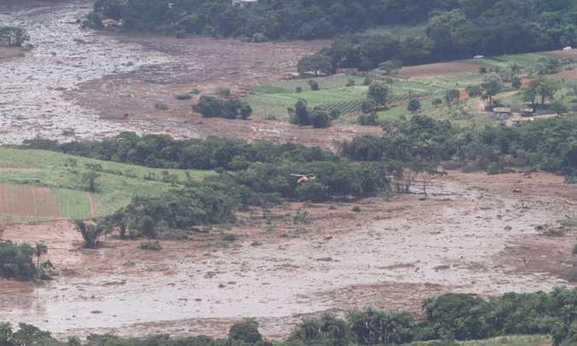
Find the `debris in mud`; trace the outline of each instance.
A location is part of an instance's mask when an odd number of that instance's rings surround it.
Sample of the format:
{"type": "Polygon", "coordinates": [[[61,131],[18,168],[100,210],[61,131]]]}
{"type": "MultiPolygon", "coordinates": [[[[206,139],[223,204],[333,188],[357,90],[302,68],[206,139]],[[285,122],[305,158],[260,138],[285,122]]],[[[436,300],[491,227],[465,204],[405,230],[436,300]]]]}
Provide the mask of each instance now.
{"type": "Polygon", "coordinates": [[[535,226],[535,230],[538,232],[542,235],[552,237],[560,237],[564,236],[567,230],[564,226],[557,224],[542,224],[544,225],[539,225],[535,226]]]}
{"type": "Polygon", "coordinates": [[[102,314],[103,312],[99,310],[95,310],[91,311],[91,314],[102,314]]]}

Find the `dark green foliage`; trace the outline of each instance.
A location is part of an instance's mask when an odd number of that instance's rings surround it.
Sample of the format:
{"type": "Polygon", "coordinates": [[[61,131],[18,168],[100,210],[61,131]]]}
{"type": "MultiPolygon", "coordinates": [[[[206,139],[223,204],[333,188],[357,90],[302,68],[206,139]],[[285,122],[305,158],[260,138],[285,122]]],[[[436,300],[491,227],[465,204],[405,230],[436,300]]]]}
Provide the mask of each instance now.
{"type": "Polygon", "coordinates": [[[150,241],[146,241],[148,242],[143,242],[140,244],[140,248],[145,250],[160,251],[162,248],[161,244],[157,241],[152,242],[150,241]]]}
{"type": "Polygon", "coordinates": [[[311,123],[314,128],[325,128],[330,126],[330,121],[331,119],[327,110],[321,107],[315,107],[312,111],[309,117],[311,123]]]}
{"type": "Polygon", "coordinates": [[[97,224],[80,220],[76,220],[75,223],[76,230],[81,233],[82,236],[85,243],[83,247],[90,249],[95,249],[99,244],[99,238],[105,233],[107,229],[107,225],[103,223],[101,224],[97,224]]]}
{"type": "Polygon", "coordinates": [[[294,109],[289,109],[289,120],[291,123],[304,126],[311,125],[307,104],[305,100],[300,100],[296,102],[294,109]]]}
{"type": "Polygon", "coordinates": [[[0,241],[0,278],[27,280],[33,279],[36,273],[36,271],[33,260],[34,249],[29,244],[15,244],[9,241],[0,241]]]}
{"type": "Polygon", "coordinates": [[[25,42],[31,40],[26,29],[18,27],[11,27],[7,26],[5,27],[0,27],[0,46],[21,47],[25,42]]]}
{"type": "Polygon", "coordinates": [[[499,126],[489,126],[479,129],[454,129],[448,121],[437,121],[422,115],[416,115],[408,122],[398,122],[392,126],[396,131],[384,137],[360,136],[342,146],[342,153],[349,158],[364,161],[394,161],[409,162],[422,161],[434,164],[443,161],[452,161],[459,162],[461,167],[479,170],[486,170],[490,168],[493,173],[508,171],[513,166],[537,166],[546,171],[570,175],[577,171],[577,120],[560,118],[538,120],[517,125],[513,127],[499,126]]]}
{"type": "Polygon", "coordinates": [[[417,99],[411,99],[408,104],[406,109],[412,113],[415,113],[419,111],[421,107],[421,104],[419,100],[417,99]]]}
{"type": "Polygon", "coordinates": [[[309,80],[307,83],[309,84],[310,88],[312,91],[316,91],[320,90],[320,88],[318,82],[313,80],[309,80]]]}
{"type": "Polygon", "coordinates": [[[175,95],[175,99],[180,100],[187,100],[192,99],[192,95],[190,94],[177,94],[179,95],[175,95]]]}
{"type": "Polygon", "coordinates": [[[229,339],[234,340],[243,341],[247,343],[256,343],[262,341],[262,336],[258,330],[259,323],[256,320],[247,318],[242,321],[243,322],[238,322],[232,325],[229,331],[229,339]]]}
{"type": "Polygon", "coordinates": [[[320,75],[326,75],[334,73],[333,66],[331,58],[325,55],[320,54],[316,54],[311,56],[305,57],[300,60],[297,65],[297,69],[300,74],[320,75]]]}
{"type": "Polygon", "coordinates": [[[201,96],[199,102],[193,106],[193,110],[199,113],[204,117],[220,117],[230,119],[235,119],[238,117],[242,119],[247,119],[252,113],[252,108],[247,102],[236,99],[226,100],[221,100],[217,98],[208,96],[201,96]]]}
{"type": "Polygon", "coordinates": [[[295,144],[277,144],[266,142],[249,143],[243,140],[228,138],[210,137],[204,140],[176,140],[166,135],[148,135],[140,136],[130,132],[125,132],[113,138],[100,141],[71,142],[59,144],[54,141],[35,139],[25,142],[25,148],[51,150],[69,154],[88,157],[96,159],[146,166],[156,168],[203,169],[223,168],[229,170],[239,170],[244,169],[252,162],[276,163],[286,160],[299,162],[322,161],[338,161],[338,156],[315,147],[307,147],[295,144]]]}
{"type": "Polygon", "coordinates": [[[165,103],[161,102],[158,102],[155,104],[155,108],[159,110],[168,110],[169,108],[165,103]]]}
{"type": "MultiPolygon", "coordinates": [[[[419,10],[421,13],[412,17],[427,26],[421,35],[393,37],[386,33],[372,32],[347,36],[336,39],[330,48],[325,49],[316,55],[330,57],[334,69],[355,67],[365,70],[376,68],[388,61],[400,60],[405,65],[468,58],[481,54],[487,56],[559,49],[565,46],[575,46],[577,39],[573,16],[577,7],[574,2],[564,0],[544,3],[537,0],[529,0],[522,3],[509,0],[494,0],[486,2],[431,1],[425,4],[418,1],[390,1],[385,4],[375,5],[384,9],[389,5],[403,11],[419,10]]],[[[535,66],[535,73],[551,73],[559,68],[559,60],[549,58],[545,58],[535,66]]],[[[481,67],[479,73],[485,73],[487,68],[481,67]]],[[[405,18],[403,23],[410,24],[411,20],[405,18]]],[[[395,13],[394,9],[389,9],[389,13],[395,13]]],[[[399,20],[405,16],[398,15],[399,20]]]]}
{"type": "Polygon", "coordinates": [[[376,109],[378,109],[383,106],[389,101],[390,95],[390,89],[385,84],[379,83],[372,83],[369,87],[367,94],[367,99],[373,101],[376,109]]]}

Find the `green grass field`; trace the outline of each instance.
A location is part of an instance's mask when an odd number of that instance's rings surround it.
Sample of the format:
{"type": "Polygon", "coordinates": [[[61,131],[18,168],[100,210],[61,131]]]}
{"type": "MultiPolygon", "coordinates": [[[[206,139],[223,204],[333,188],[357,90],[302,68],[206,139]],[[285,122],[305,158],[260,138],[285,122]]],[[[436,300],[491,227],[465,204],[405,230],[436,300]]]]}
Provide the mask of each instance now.
{"type": "MultiPolygon", "coordinates": [[[[548,346],[552,345],[552,341],[550,337],[544,336],[508,336],[504,337],[493,338],[486,340],[470,341],[456,343],[459,345],[462,346],[548,346]]],[[[429,342],[419,342],[403,345],[406,346],[428,346],[432,344],[439,345],[439,343],[429,342]]]]}
{"type": "MultiPolygon", "coordinates": [[[[343,115],[339,121],[351,123],[356,122],[361,103],[366,97],[368,86],[363,85],[364,77],[339,74],[331,76],[314,78],[319,84],[321,90],[311,91],[306,79],[300,79],[268,83],[257,86],[248,98],[256,116],[267,118],[288,119],[287,108],[293,108],[295,103],[301,99],[307,101],[309,107],[323,106],[330,110],[339,109],[343,115]],[[298,93],[294,90],[300,86],[303,91],[298,93]],[[346,86],[349,81],[354,81],[354,85],[346,86]]],[[[483,110],[483,102],[477,97],[462,102],[456,107],[449,107],[444,103],[440,105],[433,105],[432,101],[436,98],[444,99],[446,90],[454,88],[464,90],[468,85],[480,85],[486,75],[476,72],[462,72],[444,76],[425,76],[408,78],[400,77],[393,78],[391,108],[378,112],[378,120],[395,120],[401,118],[408,118],[412,115],[407,109],[407,104],[410,97],[418,97],[421,102],[420,113],[439,119],[447,119],[459,127],[476,126],[501,122],[483,110]]],[[[534,64],[548,55],[536,53],[463,60],[463,62],[485,67],[489,73],[507,69],[513,64],[520,68],[519,77],[529,76],[534,64]]],[[[527,108],[521,91],[516,91],[506,82],[502,92],[495,96],[504,106],[516,109],[527,108]]],[[[575,104],[577,87],[573,81],[564,81],[554,98],[569,106],[575,104]]],[[[379,31],[396,29],[388,28],[373,29],[379,31]]],[[[395,28],[402,31],[407,28],[395,28]]]]}
{"type": "MultiPolygon", "coordinates": [[[[47,187],[57,196],[59,214],[60,218],[86,218],[91,216],[91,211],[87,193],[87,184],[82,178],[82,174],[87,171],[86,164],[100,164],[103,169],[96,181],[97,185],[95,196],[99,216],[110,214],[127,204],[134,195],[151,196],[158,195],[172,187],[170,183],[160,181],[164,171],[171,175],[177,176],[180,184],[188,179],[184,170],[163,170],[90,159],[41,150],[26,150],[0,147],[0,183],[26,184],[34,186],[47,187]],[[65,166],[70,159],[76,160],[76,167],[65,166]],[[144,176],[154,174],[155,180],[146,180],[144,176]]],[[[189,170],[188,175],[194,180],[199,181],[208,176],[216,174],[212,171],[203,171],[189,170]]],[[[26,219],[27,215],[14,215],[26,219]]]]}

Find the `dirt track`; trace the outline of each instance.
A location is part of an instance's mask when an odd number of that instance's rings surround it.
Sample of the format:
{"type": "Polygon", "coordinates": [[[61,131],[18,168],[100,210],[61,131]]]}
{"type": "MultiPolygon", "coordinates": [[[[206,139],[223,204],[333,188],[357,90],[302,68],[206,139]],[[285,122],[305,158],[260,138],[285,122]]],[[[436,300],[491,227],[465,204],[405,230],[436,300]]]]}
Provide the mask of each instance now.
{"type": "Polygon", "coordinates": [[[187,242],[163,242],[163,251],[151,252],[138,249],[139,242],[108,241],[106,247],[97,251],[79,251],[79,237],[68,223],[6,227],[5,238],[20,241],[47,240],[50,259],[64,274],[45,287],[36,289],[34,294],[14,291],[13,284],[4,282],[4,300],[0,300],[0,315],[13,321],[27,321],[58,333],[69,332],[81,335],[96,331],[112,331],[124,334],[160,332],[182,335],[197,334],[222,335],[233,320],[242,316],[256,316],[262,324],[264,333],[270,337],[281,337],[304,315],[328,310],[337,312],[367,306],[389,309],[409,309],[418,314],[421,299],[450,291],[472,293],[484,296],[511,291],[548,290],[574,276],[573,259],[570,254],[575,238],[571,231],[555,238],[541,235],[536,226],[555,222],[574,211],[577,204],[577,188],[563,184],[561,177],[535,173],[531,179],[518,174],[491,176],[453,173],[434,184],[434,197],[423,202],[418,195],[407,195],[388,201],[379,198],[363,201],[359,214],[351,211],[353,204],[317,205],[294,205],[289,209],[276,209],[276,216],[269,225],[258,217],[258,210],[251,219],[244,215],[247,226],[223,231],[238,234],[239,240],[232,244],[222,242],[218,230],[187,242]],[[294,224],[292,219],[299,208],[310,213],[310,223],[294,224]]]}

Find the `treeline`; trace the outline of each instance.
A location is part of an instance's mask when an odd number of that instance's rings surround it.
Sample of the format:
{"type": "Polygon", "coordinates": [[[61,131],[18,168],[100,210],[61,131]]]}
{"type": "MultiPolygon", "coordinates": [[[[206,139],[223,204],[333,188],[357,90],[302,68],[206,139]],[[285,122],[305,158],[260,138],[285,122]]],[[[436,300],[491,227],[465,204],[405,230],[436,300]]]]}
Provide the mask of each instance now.
{"type": "Polygon", "coordinates": [[[575,2],[568,0],[548,1],[530,0],[526,1],[504,0],[472,1],[460,1],[459,7],[447,6],[437,9],[428,16],[423,34],[415,36],[397,37],[384,33],[369,33],[352,35],[338,39],[328,48],[319,53],[314,61],[321,66],[326,66],[326,56],[331,60],[333,72],[336,68],[358,68],[364,70],[372,69],[388,61],[400,61],[405,65],[409,65],[467,58],[477,55],[493,56],[497,55],[561,49],[566,46],[574,46],[577,42],[577,28],[575,21],[577,10],[575,2]]]}
{"type": "Polygon", "coordinates": [[[317,147],[307,147],[295,144],[276,144],[268,142],[261,142],[249,143],[245,140],[219,137],[208,137],[207,139],[177,140],[168,135],[147,135],[139,136],[132,132],[124,132],[113,138],[97,141],[78,141],[66,143],[59,143],[53,140],[33,139],[24,142],[24,147],[31,149],[43,149],[101,160],[158,168],[199,169],[204,170],[221,168],[227,170],[237,170],[246,169],[250,163],[258,162],[263,163],[278,163],[286,160],[294,162],[331,161],[340,161],[338,156],[317,147]]]}
{"type": "Polygon", "coordinates": [[[425,21],[432,11],[449,10],[458,7],[460,2],[455,0],[307,0],[286,1],[282,0],[262,0],[253,3],[233,4],[231,0],[183,0],[179,1],[165,0],[96,0],[94,6],[94,12],[89,16],[89,20],[99,26],[104,18],[123,19],[125,29],[154,31],[175,35],[197,34],[224,37],[236,37],[254,41],[285,39],[305,39],[326,38],[343,33],[354,32],[376,26],[395,24],[413,24],[425,21]]]}
{"type": "Polygon", "coordinates": [[[173,232],[180,230],[191,231],[191,227],[233,222],[236,210],[245,210],[252,206],[262,209],[264,218],[270,208],[279,202],[281,198],[318,202],[334,199],[361,198],[387,191],[390,187],[387,175],[390,168],[381,163],[368,163],[358,164],[342,161],[338,156],[320,149],[291,144],[249,143],[243,140],[212,137],[205,140],[177,140],[165,135],[149,135],[139,136],[133,133],[122,133],[116,137],[99,142],[86,141],[82,142],[60,143],[55,141],[36,139],[25,142],[24,147],[30,149],[45,149],[92,158],[160,168],[201,169],[215,169],[220,175],[206,178],[200,183],[190,178],[183,182],[171,181],[175,188],[158,197],[135,197],[129,205],[95,226],[87,226],[83,233],[89,236],[85,243],[96,246],[99,235],[118,230],[121,237],[186,238],[187,232],[173,232]],[[315,176],[309,182],[298,184],[299,176],[315,176]]]}
{"type": "Polygon", "coordinates": [[[426,162],[430,164],[444,163],[453,168],[459,168],[466,171],[485,170],[492,174],[510,171],[513,167],[524,166],[537,167],[546,171],[572,176],[577,173],[577,120],[565,118],[545,119],[519,124],[512,127],[502,126],[488,126],[477,129],[464,129],[454,128],[449,121],[438,121],[425,116],[416,115],[409,121],[389,123],[384,126],[389,135],[383,137],[361,136],[343,145],[342,151],[345,156],[355,160],[368,161],[381,161],[426,162]]]}
{"type": "MultiPolygon", "coordinates": [[[[549,293],[542,292],[523,294],[509,293],[486,300],[465,294],[448,294],[435,298],[426,299],[422,304],[423,320],[417,323],[411,313],[399,311],[382,311],[371,309],[349,311],[344,319],[327,314],[317,318],[308,318],[297,325],[286,340],[273,343],[279,346],[301,346],[308,345],[327,346],[368,345],[396,345],[419,341],[430,341],[429,346],[456,346],[455,341],[486,339],[496,336],[534,334],[551,335],[556,346],[572,346],[577,342],[577,327],[575,311],[577,307],[577,291],[573,289],[558,288],[549,293]]],[[[58,346],[130,346],[134,345],[157,346],[268,346],[274,344],[264,340],[258,329],[258,323],[252,319],[246,319],[231,326],[227,339],[215,339],[204,336],[184,338],[172,338],[168,335],[162,335],[138,338],[123,338],[112,335],[90,335],[85,342],[73,337],[66,342],[61,342],[51,337],[50,333],[26,324],[20,324],[17,332],[7,323],[0,323],[0,344],[8,346],[33,345],[58,346]]]]}

